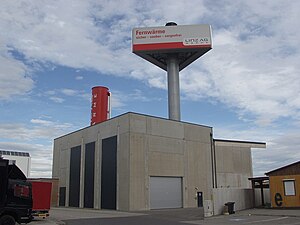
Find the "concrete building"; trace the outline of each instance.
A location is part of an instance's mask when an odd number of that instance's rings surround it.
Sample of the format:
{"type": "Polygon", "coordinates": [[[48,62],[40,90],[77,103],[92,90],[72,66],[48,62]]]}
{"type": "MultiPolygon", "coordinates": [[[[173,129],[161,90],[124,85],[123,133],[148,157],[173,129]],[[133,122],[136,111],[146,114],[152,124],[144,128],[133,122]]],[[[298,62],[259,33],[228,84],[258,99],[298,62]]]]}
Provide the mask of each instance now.
{"type": "Polygon", "coordinates": [[[27,177],[31,176],[30,175],[31,163],[31,158],[29,153],[25,152],[14,151],[0,150],[0,156],[5,159],[9,160],[9,164],[16,164],[21,170],[25,175],[27,177]]]}
{"type": "Polygon", "coordinates": [[[52,176],[59,179],[59,205],[64,206],[103,209],[112,209],[128,211],[168,208],[182,208],[202,207],[206,216],[220,213],[226,201],[232,201],[239,197],[241,203],[237,202],[237,210],[251,206],[251,186],[248,179],[252,174],[251,148],[265,148],[265,143],[257,142],[234,141],[213,139],[213,131],[211,127],[159,118],[133,113],[127,113],[106,121],[74,132],[55,139],[54,143],[52,176]],[[246,189],[249,190],[250,196],[248,201],[246,189]]]}

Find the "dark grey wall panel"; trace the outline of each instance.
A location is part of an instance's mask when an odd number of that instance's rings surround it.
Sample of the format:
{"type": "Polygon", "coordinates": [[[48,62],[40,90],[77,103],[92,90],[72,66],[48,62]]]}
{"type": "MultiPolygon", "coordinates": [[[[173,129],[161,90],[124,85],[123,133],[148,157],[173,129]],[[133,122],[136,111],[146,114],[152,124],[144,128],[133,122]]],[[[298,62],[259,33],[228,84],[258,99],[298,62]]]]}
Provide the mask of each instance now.
{"type": "Polygon", "coordinates": [[[84,180],[84,207],[87,208],[93,208],[94,206],[94,176],[95,156],[95,142],[92,142],[85,145],[85,161],[84,180]]]}
{"type": "Polygon", "coordinates": [[[59,192],[59,206],[65,206],[66,192],[66,187],[60,187],[59,192]]]}
{"type": "Polygon", "coordinates": [[[79,207],[80,187],[80,182],[81,154],[81,146],[78,146],[71,148],[70,169],[70,173],[69,190],[69,206],[74,207],[79,207]]]}
{"type": "Polygon", "coordinates": [[[102,153],[101,176],[101,208],[106,209],[116,209],[116,193],[117,171],[117,136],[112,136],[114,137],[107,138],[102,140],[102,153]]]}

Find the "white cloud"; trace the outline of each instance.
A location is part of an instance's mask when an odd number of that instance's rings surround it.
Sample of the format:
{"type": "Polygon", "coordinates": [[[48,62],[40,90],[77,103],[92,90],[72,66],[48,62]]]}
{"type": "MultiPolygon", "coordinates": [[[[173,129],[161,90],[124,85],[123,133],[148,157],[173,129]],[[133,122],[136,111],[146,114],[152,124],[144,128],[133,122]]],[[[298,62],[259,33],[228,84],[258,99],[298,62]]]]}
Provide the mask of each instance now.
{"type": "MultiPolygon", "coordinates": [[[[21,53],[27,61],[46,62],[81,69],[94,70],[107,74],[112,74],[116,76],[126,76],[145,81],[151,86],[166,89],[166,83],[165,72],[131,53],[131,28],[139,26],[152,26],[163,25],[168,21],[172,20],[182,24],[190,24],[206,22],[213,24],[213,35],[214,45],[212,50],[187,69],[182,72],[182,92],[193,99],[206,98],[213,98],[238,111],[242,118],[249,113],[255,116],[258,124],[267,125],[283,116],[299,119],[299,98],[298,91],[300,84],[299,72],[300,50],[300,32],[296,29],[299,19],[299,14],[296,9],[300,7],[298,2],[294,1],[265,3],[263,10],[259,1],[248,2],[238,1],[233,5],[228,1],[213,3],[206,1],[189,2],[159,1],[154,0],[142,3],[135,0],[127,0],[125,5],[122,1],[63,1],[49,2],[44,0],[38,2],[18,1],[14,2],[8,1],[3,4],[0,10],[0,28],[7,31],[1,35],[4,43],[21,53]]],[[[21,87],[11,85],[11,81],[6,87],[21,94],[32,89],[33,83],[31,79],[23,77],[21,87]]],[[[29,69],[20,62],[5,55],[5,60],[11,60],[21,71],[15,80],[29,69]]],[[[63,90],[64,95],[76,95],[75,90],[63,90]]],[[[53,101],[60,102],[64,100],[60,97],[54,97],[53,101]]],[[[11,90],[1,95],[10,96],[11,90]]]]}
{"type": "MultiPolygon", "coordinates": [[[[288,137],[272,130],[274,122],[284,117],[289,119],[294,126],[300,126],[300,97],[299,93],[300,81],[300,33],[298,28],[300,19],[300,1],[265,1],[262,8],[261,1],[226,1],[159,1],[155,0],[142,2],[137,0],[115,1],[92,1],[59,0],[51,3],[45,0],[35,1],[16,0],[18,1],[2,1],[0,9],[0,27],[2,31],[0,39],[0,100],[10,99],[14,96],[23,95],[30,92],[34,87],[34,80],[30,75],[36,69],[36,65],[59,65],[75,68],[77,73],[88,70],[96,71],[105,75],[125,76],[142,81],[155,88],[166,89],[166,72],[131,53],[131,31],[132,27],[164,25],[168,21],[174,21],[180,24],[191,24],[208,23],[213,25],[213,49],[181,72],[181,89],[185,97],[197,101],[207,99],[223,103],[238,113],[241,120],[252,120],[260,125],[265,125],[267,130],[262,131],[248,130],[236,132],[231,138],[250,139],[268,141],[277,158],[273,160],[279,160],[280,150],[296,149],[299,144],[290,145],[283,140],[288,137]],[[268,136],[261,135],[268,132],[268,136]]],[[[0,136],[9,139],[14,136],[19,140],[33,140],[37,137],[50,139],[69,130],[68,125],[60,125],[54,122],[33,118],[30,125],[18,124],[1,124],[0,129],[0,136]]],[[[80,90],[66,88],[47,91],[45,95],[51,100],[58,103],[64,102],[67,96],[81,97],[90,101],[90,94],[80,90]]],[[[122,109],[132,99],[142,101],[149,100],[138,90],[127,95],[114,91],[112,97],[112,107],[122,109]]],[[[299,138],[296,131],[289,131],[290,135],[299,138]]],[[[75,73],[74,78],[80,81],[83,77],[75,73]]],[[[221,138],[227,138],[225,131],[221,138]]],[[[269,148],[265,153],[270,154],[269,148]]]]}
{"type": "Polygon", "coordinates": [[[71,131],[73,127],[73,125],[68,123],[60,123],[47,120],[37,119],[33,119],[30,121],[32,125],[29,125],[17,123],[1,123],[0,130],[0,134],[1,138],[6,139],[15,140],[30,141],[34,140],[45,139],[49,141],[53,140],[54,138],[64,134],[67,132],[71,131]]]}
{"type": "Polygon", "coordinates": [[[56,97],[53,96],[48,98],[54,102],[58,103],[62,103],[66,100],[62,99],[64,98],[56,97]]]}
{"type": "Polygon", "coordinates": [[[12,96],[23,95],[29,92],[34,86],[34,82],[28,74],[29,70],[26,65],[19,61],[15,59],[8,53],[8,49],[1,46],[1,38],[0,41],[0,95],[0,100],[6,99],[10,99],[12,96]]]}
{"type": "Polygon", "coordinates": [[[61,92],[65,95],[70,96],[74,96],[78,94],[78,91],[77,90],[69,89],[62,89],[61,92]]]}
{"type": "Polygon", "coordinates": [[[31,119],[30,121],[31,123],[45,126],[49,126],[53,125],[53,122],[48,120],[38,119],[31,119]]]}
{"type": "MultiPolygon", "coordinates": [[[[119,1],[76,1],[61,1],[49,4],[47,1],[33,2],[24,1],[10,2],[3,4],[0,10],[0,28],[7,31],[3,34],[4,43],[11,46],[23,55],[28,62],[51,63],[76,68],[80,71],[81,68],[95,70],[107,74],[113,74],[117,76],[132,76],[137,79],[144,80],[149,80],[149,84],[155,86],[165,87],[158,78],[161,76],[160,71],[137,57],[131,53],[131,29],[135,26],[149,24],[149,20],[145,20],[143,12],[148,12],[149,8],[139,7],[136,1],[128,1],[124,4],[119,1]],[[135,77],[136,72],[140,75],[135,77]],[[144,70],[145,67],[150,69],[144,70]],[[122,3],[122,7],[118,6],[122,3]],[[153,70],[157,71],[153,74],[153,70]]],[[[153,6],[149,3],[148,7],[153,6]]]]}
{"type": "Polygon", "coordinates": [[[48,95],[55,95],[56,93],[56,91],[52,90],[48,90],[50,91],[46,91],[45,94],[48,95]]]}
{"type": "Polygon", "coordinates": [[[267,172],[281,167],[290,164],[294,162],[299,161],[300,157],[300,150],[299,152],[300,144],[300,135],[298,131],[289,131],[282,134],[271,138],[268,143],[267,151],[253,150],[253,166],[256,174],[260,176],[267,172]]]}
{"type": "Polygon", "coordinates": [[[264,125],[268,125],[280,118],[284,117],[288,117],[299,121],[299,116],[300,108],[299,104],[300,98],[299,92],[300,82],[299,71],[300,73],[300,33],[293,28],[294,21],[299,21],[300,17],[294,9],[300,7],[299,3],[293,2],[288,2],[295,6],[278,3],[267,4],[267,10],[261,11],[255,0],[246,5],[239,4],[229,7],[223,13],[223,17],[227,17],[228,27],[214,30],[213,35],[214,45],[212,50],[201,58],[193,66],[182,73],[182,82],[183,92],[188,96],[195,100],[202,98],[213,98],[238,111],[241,117],[246,117],[250,114],[254,116],[257,124],[264,125]],[[236,20],[236,14],[238,11],[246,13],[239,15],[239,20],[236,20]],[[291,21],[291,26],[287,21],[291,21]],[[285,16],[291,14],[291,17],[285,16]]]}
{"type": "Polygon", "coordinates": [[[117,110],[125,106],[126,104],[124,102],[123,95],[117,92],[114,92],[111,97],[111,105],[113,110],[117,110]]]}
{"type": "Polygon", "coordinates": [[[49,90],[45,92],[44,93],[43,95],[47,96],[50,100],[56,103],[62,103],[66,101],[65,96],[74,97],[79,97],[86,100],[90,101],[91,95],[92,94],[87,93],[83,92],[85,91],[72,89],[66,88],[62,88],[64,89],[49,90]],[[64,97],[59,96],[61,95],[64,95],[64,97]]]}
{"type": "MultiPolygon", "coordinates": [[[[110,50],[112,43],[107,42],[114,31],[120,30],[120,27],[112,28],[115,30],[105,30],[100,26],[95,26],[98,19],[93,14],[93,7],[101,8],[103,3],[93,3],[93,1],[78,1],[75,3],[72,1],[59,1],[49,4],[48,1],[33,2],[23,1],[7,2],[2,8],[1,12],[3,19],[1,26],[8,28],[4,38],[16,49],[24,54],[26,58],[42,61],[78,68],[84,68],[102,70],[105,72],[121,72],[122,66],[114,67],[108,65],[112,65],[118,56],[118,50],[115,54],[110,50]],[[9,14],[10,10],[14,14],[9,14]]],[[[129,38],[130,33],[126,34],[129,38]]],[[[130,28],[126,26],[126,29],[130,28]]]]}
{"type": "Polygon", "coordinates": [[[127,105],[133,102],[143,102],[158,101],[162,100],[153,97],[149,97],[149,93],[145,93],[141,90],[139,89],[135,89],[131,91],[133,92],[129,92],[125,93],[120,91],[112,90],[111,98],[112,110],[121,110],[127,105]]]}
{"type": "Polygon", "coordinates": [[[78,80],[83,80],[83,76],[76,76],[75,79],[78,80]]]}

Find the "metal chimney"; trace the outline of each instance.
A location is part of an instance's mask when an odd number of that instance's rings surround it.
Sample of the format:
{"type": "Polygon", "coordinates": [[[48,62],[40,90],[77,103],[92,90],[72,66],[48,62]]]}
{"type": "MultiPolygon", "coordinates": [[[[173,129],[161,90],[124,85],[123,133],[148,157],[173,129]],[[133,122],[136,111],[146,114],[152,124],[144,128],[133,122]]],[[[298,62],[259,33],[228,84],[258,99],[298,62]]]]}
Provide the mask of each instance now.
{"type": "Polygon", "coordinates": [[[110,115],[110,95],[111,95],[108,88],[106,87],[101,86],[97,86],[92,88],[91,117],[91,125],[96,125],[94,124],[100,123],[109,119],[110,115]]]}

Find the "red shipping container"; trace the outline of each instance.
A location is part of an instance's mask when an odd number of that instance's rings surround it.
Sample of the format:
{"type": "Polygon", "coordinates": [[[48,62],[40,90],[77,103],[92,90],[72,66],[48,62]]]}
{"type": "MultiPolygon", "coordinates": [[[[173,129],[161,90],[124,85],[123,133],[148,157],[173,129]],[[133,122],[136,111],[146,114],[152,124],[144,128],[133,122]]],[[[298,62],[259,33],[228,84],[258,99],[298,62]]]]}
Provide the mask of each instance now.
{"type": "Polygon", "coordinates": [[[31,180],[32,188],[33,208],[32,207],[33,213],[33,214],[37,216],[44,217],[49,216],[49,212],[51,203],[51,199],[52,183],[48,182],[44,182],[34,181],[31,180]]]}

